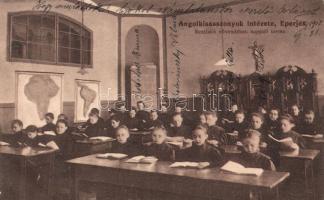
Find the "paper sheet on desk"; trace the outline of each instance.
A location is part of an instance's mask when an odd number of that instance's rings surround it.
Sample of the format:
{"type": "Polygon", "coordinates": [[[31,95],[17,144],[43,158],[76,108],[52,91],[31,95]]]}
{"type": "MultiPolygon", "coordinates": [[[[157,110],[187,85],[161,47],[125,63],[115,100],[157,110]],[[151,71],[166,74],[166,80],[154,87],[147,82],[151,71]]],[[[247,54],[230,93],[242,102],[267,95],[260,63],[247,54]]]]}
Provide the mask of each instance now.
{"type": "Polygon", "coordinates": [[[91,137],[88,139],[93,140],[108,141],[113,139],[111,137],[103,136],[98,136],[94,137],[91,137]]]}
{"type": "Polygon", "coordinates": [[[293,145],[294,143],[291,137],[283,138],[285,139],[280,139],[280,140],[273,137],[272,135],[268,135],[270,139],[271,139],[276,142],[280,143],[282,145],[287,146],[289,147],[293,145]]]}
{"type": "Polygon", "coordinates": [[[319,139],[323,138],[323,135],[321,134],[312,135],[308,134],[301,134],[303,137],[313,139],[319,139]]]}
{"type": "Polygon", "coordinates": [[[0,142],[0,146],[9,146],[11,144],[1,141],[0,142]]]}
{"type": "Polygon", "coordinates": [[[144,157],[146,156],[140,155],[141,156],[136,156],[129,159],[124,162],[131,163],[144,163],[148,164],[155,163],[158,159],[152,156],[144,157]]]}
{"type": "Polygon", "coordinates": [[[169,166],[172,168],[181,167],[197,168],[201,169],[202,168],[208,167],[211,164],[208,162],[175,162],[169,166]]]}
{"type": "Polygon", "coordinates": [[[56,133],[53,131],[44,131],[44,134],[47,135],[56,136],[56,133]]]}
{"type": "Polygon", "coordinates": [[[127,157],[128,155],[120,153],[105,153],[103,154],[97,154],[97,156],[95,157],[100,158],[105,158],[110,159],[108,158],[117,159],[122,159],[127,157]]]}
{"type": "Polygon", "coordinates": [[[259,176],[263,173],[263,169],[259,168],[246,168],[242,165],[238,163],[232,161],[228,161],[226,164],[221,167],[221,170],[238,174],[247,175],[252,175],[259,176]]]}

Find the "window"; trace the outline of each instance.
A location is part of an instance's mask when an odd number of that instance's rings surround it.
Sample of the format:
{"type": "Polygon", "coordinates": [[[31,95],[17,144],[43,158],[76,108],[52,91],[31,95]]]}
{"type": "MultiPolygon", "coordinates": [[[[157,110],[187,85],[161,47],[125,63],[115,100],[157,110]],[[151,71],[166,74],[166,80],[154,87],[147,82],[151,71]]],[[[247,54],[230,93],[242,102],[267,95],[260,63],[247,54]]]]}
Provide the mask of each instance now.
{"type": "Polygon", "coordinates": [[[82,62],[84,66],[92,67],[92,33],[77,22],[57,14],[51,14],[53,13],[45,14],[36,12],[30,12],[28,13],[20,13],[10,14],[9,18],[10,22],[10,42],[9,57],[10,61],[41,62],[52,64],[56,64],[80,66],[82,62]]]}

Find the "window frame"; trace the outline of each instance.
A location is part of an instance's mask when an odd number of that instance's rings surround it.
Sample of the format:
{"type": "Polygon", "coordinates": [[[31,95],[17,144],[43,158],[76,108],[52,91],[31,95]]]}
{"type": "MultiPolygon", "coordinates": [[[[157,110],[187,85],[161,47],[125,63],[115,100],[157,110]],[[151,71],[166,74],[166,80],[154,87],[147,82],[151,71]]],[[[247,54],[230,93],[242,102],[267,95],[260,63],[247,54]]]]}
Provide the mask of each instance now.
{"type": "MultiPolygon", "coordinates": [[[[39,11],[23,11],[21,12],[8,12],[7,35],[7,61],[12,62],[34,63],[39,64],[45,64],[63,66],[77,67],[81,67],[81,62],[80,64],[76,63],[60,62],[59,59],[59,17],[69,22],[73,23],[77,25],[82,29],[82,24],[76,20],[72,18],[59,13],[54,12],[50,12],[46,13],[39,11]],[[13,17],[17,16],[21,16],[23,15],[27,16],[36,15],[47,15],[54,16],[55,22],[55,31],[54,37],[55,35],[54,49],[55,53],[54,57],[54,61],[39,60],[26,58],[18,58],[12,57],[12,44],[11,46],[12,40],[13,17]]],[[[83,63],[83,67],[88,68],[93,68],[93,31],[84,25],[83,29],[89,32],[90,36],[90,46],[89,50],[90,54],[90,64],[83,63]]],[[[84,60],[83,59],[83,51],[84,53],[82,42],[83,44],[83,40],[81,37],[80,48],[80,61],[84,60]]],[[[28,29],[28,24],[27,27],[28,29]]]]}

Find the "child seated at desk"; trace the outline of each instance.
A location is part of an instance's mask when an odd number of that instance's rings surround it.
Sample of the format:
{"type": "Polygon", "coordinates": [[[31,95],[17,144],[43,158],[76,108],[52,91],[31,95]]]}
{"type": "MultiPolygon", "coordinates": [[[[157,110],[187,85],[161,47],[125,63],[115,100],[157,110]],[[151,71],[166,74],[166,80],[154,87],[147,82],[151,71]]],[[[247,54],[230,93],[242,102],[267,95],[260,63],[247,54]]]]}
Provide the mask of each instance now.
{"type": "Polygon", "coordinates": [[[274,133],[276,133],[280,131],[279,113],[279,109],[277,108],[271,108],[269,111],[268,117],[265,124],[267,131],[274,133]]]}
{"type": "Polygon", "coordinates": [[[201,112],[200,114],[199,112],[198,119],[196,125],[196,126],[201,125],[205,126],[207,122],[205,112],[201,112]]]}
{"type": "Polygon", "coordinates": [[[110,123],[108,128],[107,129],[107,135],[110,137],[115,137],[116,135],[117,130],[120,125],[121,127],[121,120],[117,115],[113,115],[110,119],[110,123]]]}
{"type": "Polygon", "coordinates": [[[55,149],[59,149],[59,148],[55,142],[53,136],[43,135],[38,135],[38,131],[36,126],[34,125],[30,125],[25,129],[25,133],[22,142],[26,145],[30,147],[34,147],[41,146],[50,148],[55,149]]]}
{"type": "Polygon", "coordinates": [[[208,137],[208,138],[207,142],[215,146],[224,145],[228,143],[227,141],[227,137],[223,128],[217,125],[216,126],[217,119],[218,121],[217,113],[215,112],[207,112],[205,113],[206,119],[206,123],[208,127],[207,131],[208,137]]]}
{"type": "Polygon", "coordinates": [[[172,159],[173,155],[173,152],[172,147],[168,144],[166,142],[167,133],[166,129],[162,126],[158,126],[153,129],[152,136],[152,141],[145,149],[145,154],[148,156],[153,156],[157,158],[159,159],[157,160],[169,161],[174,159],[172,159]]]}
{"type": "Polygon", "coordinates": [[[231,124],[227,131],[229,133],[233,133],[238,135],[238,140],[241,140],[243,137],[244,133],[248,128],[248,124],[245,120],[245,114],[242,110],[238,110],[235,112],[235,116],[234,123],[231,124]]]}
{"type": "Polygon", "coordinates": [[[139,154],[139,150],[136,146],[136,145],[130,142],[129,139],[130,136],[128,128],[124,125],[122,125],[117,128],[116,129],[116,139],[112,144],[111,153],[122,153],[127,155],[131,157],[139,154]]]}
{"type": "Polygon", "coordinates": [[[284,145],[277,146],[279,149],[284,151],[298,150],[301,148],[303,149],[305,148],[305,144],[303,139],[300,134],[292,130],[294,126],[294,120],[292,116],[288,114],[287,114],[280,117],[281,129],[281,131],[277,134],[273,135],[279,140],[290,137],[291,138],[293,142],[290,146],[284,145]]]}
{"type": "Polygon", "coordinates": [[[61,119],[57,121],[56,126],[56,135],[54,139],[55,143],[56,143],[60,150],[60,152],[58,155],[59,158],[65,160],[71,157],[72,149],[71,147],[73,143],[73,141],[70,129],[69,129],[67,121],[61,119]]]}
{"type": "Polygon", "coordinates": [[[23,122],[21,120],[17,119],[16,119],[11,122],[11,124],[12,134],[0,134],[1,136],[0,141],[2,141],[10,144],[14,146],[18,146],[21,145],[23,136],[23,122]]]}
{"type": "Polygon", "coordinates": [[[143,101],[138,101],[137,104],[137,109],[138,109],[136,114],[136,118],[139,119],[140,123],[140,125],[141,129],[145,128],[145,125],[149,119],[149,114],[145,109],[145,105],[143,101]]]}
{"type": "Polygon", "coordinates": [[[140,120],[136,118],[136,108],[132,107],[130,111],[128,112],[128,116],[126,120],[126,126],[127,126],[129,130],[134,131],[135,131],[139,130],[140,126],[140,120]]]}
{"type": "Polygon", "coordinates": [[[250,128],[257,131],[261,134],[260,147],[265,148],[266,148],[268,144],[268,136],[269,132],[266,129],[264,125],[264,118],[263,114],[259,113],[252,113],[251,116],[251,126],[250,128]]]}
{"type": "Polygon", "coordinates": [[[159,116],[157,110],[152,110],[150,113],[148,122],[147,122],[145,126],[147,126],[144,128],[151,130],[152,130],[156,127],[161,126],[163,125],[162,121],[159,120],[159,116]]]}
{"type": "Polygon", "coordinates": [[[264,154],[260,152],[260,147],[259,149],[261,133],[255,130],[250,129],[245,131],[247,132],[244,134],[244,138],[241,139],[243,145],[242,152],[234,161],[239,163],[243,165],[244,167],[255,168],[261,168],[265,170],[270,170],[275,171],[276,169],[273,163],[270,158],[264,154]]]}
{"type": "Polygon", "coordinates": [[[104,129],[105,126],[104,121],[99,115],[99,110],[96,108],[92,108],[89,114],[89,118],[86,123],[85,126],[86,127],[84,133],[89,137],[104,136],[106,135],[104,129]]]}
{"type": "Polygon", "coordinates": [[[213,166],[222,164],[223,158],[222,154],[220,150],[214,146],[207,143],[208,134],[207,133],[207,129],[203,126],[197,126],[193,131],[193,143],[191,147],[183,149],[184,150],[179,150],[177,157],[176,155],[177,160],[182,161],[203,162],[208,162],[213,166]]]}
{"type": "Polygon", "coordinates": [[[191,132],[190,128],[183,124],[183,118],[181,114],[179,113],[175,113],[174,115],[173,113],[171,126],[169,129],[167,133],[168,133],[168,140],[173,141],[177,141],[184,138],[190,138],[191,136],[191,132]]]}
{"type": "Polygon", "coordinates": [[[313,135],[322,134],[319,126],[315,121],[315,116],[314,111],[310,110],[307,110],[304,114],[304,118],[302,123],[298,124],[296,124],[296,129],[294,130],[300,134],[304,134],[313,135]]]}
{"type": "Polygon", "coordinates": [[[56,125],[53,123],[54,119],[54,114],[52,113],[46,113],[45,116],[46,125],[45,125],[39,129],[43,132],[48,131],[50,131],[55,132],[56,128],[56,125]]]}

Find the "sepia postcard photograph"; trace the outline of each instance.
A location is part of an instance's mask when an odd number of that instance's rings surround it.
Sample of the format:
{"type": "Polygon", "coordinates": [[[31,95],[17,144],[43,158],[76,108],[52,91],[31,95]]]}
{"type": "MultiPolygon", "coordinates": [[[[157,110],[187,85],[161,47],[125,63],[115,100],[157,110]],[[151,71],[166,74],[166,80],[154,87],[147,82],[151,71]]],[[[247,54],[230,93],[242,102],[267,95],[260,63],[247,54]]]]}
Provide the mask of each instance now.
{"type": "Polygon", "coordinates": [[[324,200],[324,0],[0,0],[0,200],[324,200]]]}

